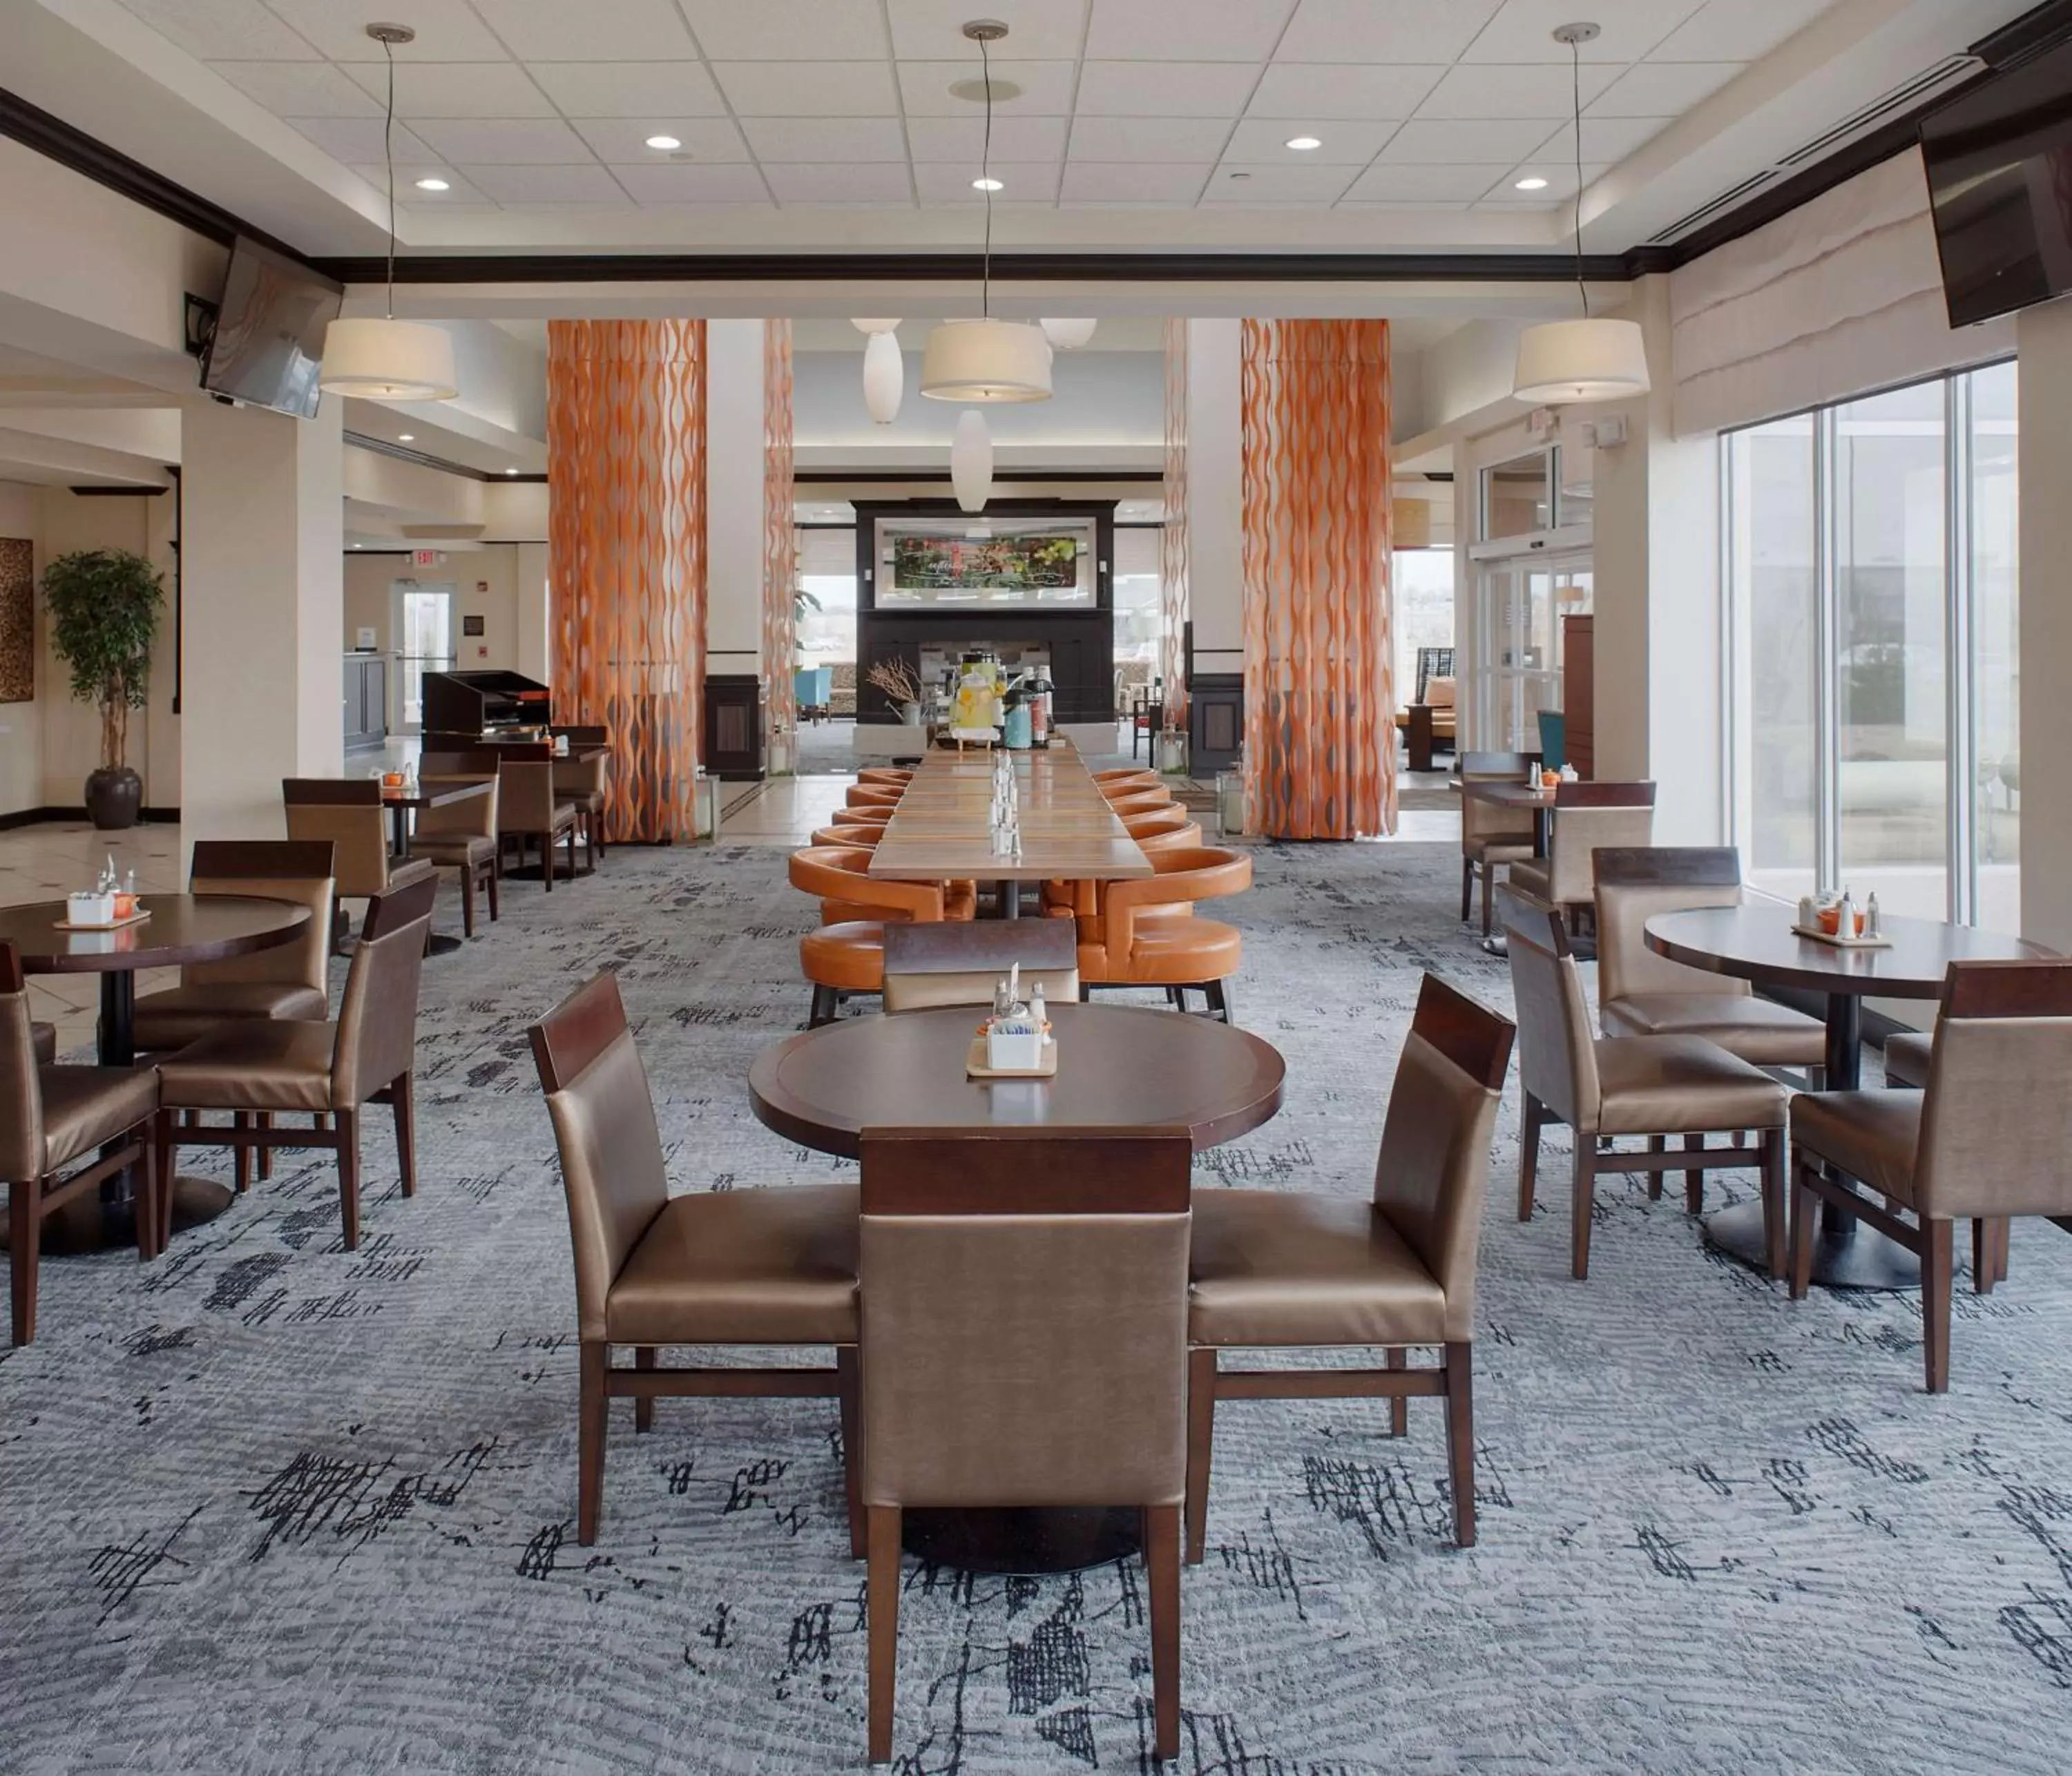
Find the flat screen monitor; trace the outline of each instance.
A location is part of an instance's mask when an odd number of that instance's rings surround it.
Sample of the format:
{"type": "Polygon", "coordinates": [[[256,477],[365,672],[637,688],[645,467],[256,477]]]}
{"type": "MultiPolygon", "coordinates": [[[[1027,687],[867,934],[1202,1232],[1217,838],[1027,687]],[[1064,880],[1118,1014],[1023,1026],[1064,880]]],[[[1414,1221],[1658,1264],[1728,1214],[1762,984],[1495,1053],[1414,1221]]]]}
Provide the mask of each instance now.
{"type": "Polygon", "coordinates": [[[216,324],[204,360],[201,385],[210,392],[305,419],[314,417],[319,400],[319,377],[326,329],[341,309],[342,286],[255,241],[239,236],[233,246],[216,324]]]}
{"type": "Polygon", "coordinates": [[[2066,44],[2009,71],[1933,112],[1922,123],[1922,139],[1949,312],[1952,327],[1963,327],[2053,299],[2072,290],[2072,44],[2066,44]]]}

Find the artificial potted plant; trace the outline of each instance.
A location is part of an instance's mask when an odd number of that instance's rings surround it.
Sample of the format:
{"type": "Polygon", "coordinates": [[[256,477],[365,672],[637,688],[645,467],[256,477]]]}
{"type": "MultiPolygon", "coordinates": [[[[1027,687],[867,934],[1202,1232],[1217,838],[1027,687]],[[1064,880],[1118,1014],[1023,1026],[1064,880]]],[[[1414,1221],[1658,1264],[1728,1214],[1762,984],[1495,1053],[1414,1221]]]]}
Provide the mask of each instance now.
{"type": "Polygon", "coordinates": [[[76,700],[98,705],[101,723],[101,765],[86,779],[84,799],[95,828],[109,831],[130,827],[138,819],[142,794],[142,779],[125,761],[129,712],[146,705],[153,644],[163,602],[162,574],[146,557],[125,550],[104,549],[69,553],[48,563],[43,580],[54,651],[72,668],[72,693],[76,700]]]}

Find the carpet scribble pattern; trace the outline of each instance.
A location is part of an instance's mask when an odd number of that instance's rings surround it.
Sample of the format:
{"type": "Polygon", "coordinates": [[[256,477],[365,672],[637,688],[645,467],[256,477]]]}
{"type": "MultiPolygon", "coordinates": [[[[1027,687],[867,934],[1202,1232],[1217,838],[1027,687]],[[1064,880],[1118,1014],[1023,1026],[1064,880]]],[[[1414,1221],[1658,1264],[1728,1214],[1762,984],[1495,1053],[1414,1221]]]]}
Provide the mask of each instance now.
{"type": "MultiPolygon", "coordinates": [[[[863,1572],[846,1558],[832,1402],[662,1402],[648,1437],[615,1407],[600,1543],[574,1541],[576,1358],[565,1218],[524,1025],[594,968],[619,968],[651,1071],[679,1188],[771,1187],[837,1172],[754,1123],[742,1082],[754,1052],[804,1018],[792,948],[808,911],[783,885],[781,852],[614,850],[602,879],[551,897],[516,887],[492,935],[426,967],[421,1051],[421,1194],[397,1197],[386,1134],[371,1138],[363,1248],[342,1252],[330,1170],[298,1161],[150,1268],[120,1256],[47,1265],[39,1343],[0,1362],[0,1769],[36,1771],[828,1771],[863,1764],[863,1572]]],[[[2025,1224],[2001,1292],[1958,1300],[1953,1392],[1922,1395],[1914,1299],[1819,1294],[1805,1304],[1707,1252],[1679,1203],[1612,1179],[1602,1192],[1591,1281],[1568,1281],[1564,1136],[1553,1135],[1536,1222],[1515,1222],[1515,1087],[1483,1236],[1477,1386],[1481,1546],[1453,1551],[1439,1409],[1419,1401],[1400,1444],[1378,1405],[1234,1403],[1221,1413],[1207,1562],[1184,1576],[1184,1776],[1376,1776],[1406,1769],[2061,1772],[2072,1690],[2072,1242],[2025,1224]]],[[[1501,1005],[1507,976],[1454,923],[1456,853],[1408,846],[1267,848],[1237,918],[1248,934],[1237,1015],[1289,1056],[1291,1089],[1278,1119],[1202,1161],[1202,1179],[1363,1193],[1395,1051],[1426,967],[1501,1005]]],[[[906,1776],[1149,1768],[1145,1592],[1133,1564],[1031,1582],[908,1567],[896,1745],[906,1776]]]]}

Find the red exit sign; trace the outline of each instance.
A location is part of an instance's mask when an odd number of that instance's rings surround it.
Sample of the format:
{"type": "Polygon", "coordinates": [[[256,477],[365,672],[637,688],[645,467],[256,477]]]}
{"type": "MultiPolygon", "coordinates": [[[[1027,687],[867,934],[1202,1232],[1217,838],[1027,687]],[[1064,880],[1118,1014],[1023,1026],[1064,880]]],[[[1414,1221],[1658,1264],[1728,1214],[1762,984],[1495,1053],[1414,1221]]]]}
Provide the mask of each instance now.
{"type": "Polygon", "coordinates": [[[442,552],[428,549],[417,549],[412,551],[412,562],[414,566],[421,568],[435,567],[444,565],[446,558],[442,552]]]}

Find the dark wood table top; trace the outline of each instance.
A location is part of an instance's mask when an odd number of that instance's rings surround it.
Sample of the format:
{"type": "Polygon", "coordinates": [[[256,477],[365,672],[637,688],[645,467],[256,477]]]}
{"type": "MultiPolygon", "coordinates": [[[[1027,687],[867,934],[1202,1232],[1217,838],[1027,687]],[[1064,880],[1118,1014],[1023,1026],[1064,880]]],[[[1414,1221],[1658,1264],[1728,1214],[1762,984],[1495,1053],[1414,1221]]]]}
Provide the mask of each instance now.
{"type": "Polygon", "coordinates": [[[404,788],[384,787],[381,797],[385,806],[419,808],[437,807],[487,794],[495,779],[487,777],[462,779],[441,775],[421,781],[416,793],[407,793],[404,788]]]}
{"type": "Polygon", "coordinates": [[[984,1014],[977,1007],[848,1018],[788,1038],[758,1054],[750,1075],[752,1104],[759,1120],[779,1134],[815,1150],[856,1157],[865,1127],[963,1130],[996,1126],[1050,1126],[1093,1131],[1186,1127],[1198,1152],[1237,1137],[1271,1119],[1281,1104],[1285,1063],[1276,1050],[1255,1035],[1221,1023],[1162,1009],[1059,1004],[1048,1009],[1059,1046],[1059,1071],[1050,1079],[973,1080],[965,1077],[965,1057],[984,1014]]]}
{"type": "Polygon", "coordinates": [[[67,931],[55,928],[68,913],[63,900],[0,907],[0,939],[16,944],[25,974],[121,972],[218,960],[290,943],[311,915],[307,907],[257,897],[152,894],[138,897],[140,906],[150,911],[150,919],[111,931],[67,931]]]}
{"type": "Polygon", "coordinates": [[[1797,986],[1823,993],[1932,999],[1940,995],[1949,964],[1954,961],[2052,960],[2055,952],[2028,941],[1974,928],[1912,918],[1886,916],[1882,933],[1892,941],[1889,948],[1843,948],[1800,936],[1791,930],[1796,909],[1782,904],[1751,900],[1738,906],[1659,914],[1646,923],[1648,948],[1681,963],[1752,982],[1797,986]]]}
{"type": "Polygon", "coordinates": [[[1533,788],[1521,782],[1498,781],[1459,782],[1454,784],[1463,797],[1498,806],[1552,810],[1556,804],[1556,793],[1552,791],[1533,788]]]}

